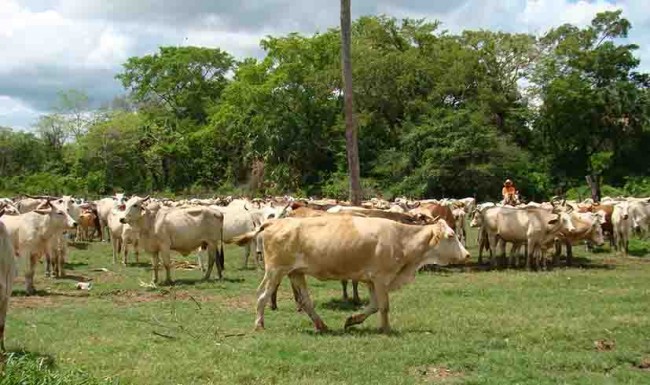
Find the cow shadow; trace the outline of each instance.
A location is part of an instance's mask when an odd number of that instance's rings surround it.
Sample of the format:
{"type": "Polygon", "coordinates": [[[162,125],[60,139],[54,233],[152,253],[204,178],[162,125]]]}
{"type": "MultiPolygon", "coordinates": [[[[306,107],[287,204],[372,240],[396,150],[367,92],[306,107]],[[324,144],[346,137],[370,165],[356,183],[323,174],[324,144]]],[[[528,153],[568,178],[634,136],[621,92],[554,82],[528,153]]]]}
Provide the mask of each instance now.
{"type": "Polygon", "coordinates": [[[71,270],[75,270],[78,268],[83,267],[87,267],[88,265],[88,263],[80,262],[65,262],[64,264],[64,268],[67,269],[71,270]]]}
{"type": "Polygon", "coordinates": [[[37,289],[34,294],[30,295],[23,289],[13,289],[12,293],[12,297],[68,297],[75,298],[84,297],[89,295],[89,293],[85,291],[81,292],[80,291],[62,292],[57,291],[55,292],[48,291],[41,289],[37,289]]]}
{"type": "Polygon", "coordinates": [[[147,262],[130,262],[126,264],[126,267],[133,267],[142,268],[151,267],[151,263],[147,262]]]}
{"type": "Polygon", "coordinates": [[[70,241],[69,246],[79,250],[87,250],[89,247],[90,243],[86,242],[71,242],[70,241]]]}
{"type": "MultiPolygon", "coordinates": [[[[193,279],[191,278],[178,278],[173,281],[171,286],[194,286],[198,284],[207,283],[240,283],[246,280],[242,278],[230,278],[224,277],[220,280],[218,280],[213,278],[206,280],[202,278],[193,279]]],[[[168,285],[158,285],[161,286],[170,286],[168,285]]]]}
{"type": "Polygon", "coordinates": [[[72,275],[66,274],[65,276],[59,277],[52,277],[53,279],[60,280],[67,280],[81,282],[87,282],[92,280],[91,278],[83,276],[77,275],[72,275]]]}
{"type": "Polygon", "coordinates": [[[404,333],[403,331],[392,329],[387,333],[382,332],[377,326],[367,325],[355,325],[357,326],[352,326],[346,329],[341,326],[340,328],[331,328],[326,331],[318,331],[311,329],[307,329],[302,331],[303,334],[316,337],[321,336],[342,337],[367,336],[401,337],[404,333]]]}
{"type": "Polygon", "coordinates": [[[329,310],[342,311],[352,311],[361,309],[369,304],[369,300],[362,300],[358,303],[356,303],[351,300],[346,300],[339,298],[333,298],[328,301],[320,304],[317,307],[329,310]]]}

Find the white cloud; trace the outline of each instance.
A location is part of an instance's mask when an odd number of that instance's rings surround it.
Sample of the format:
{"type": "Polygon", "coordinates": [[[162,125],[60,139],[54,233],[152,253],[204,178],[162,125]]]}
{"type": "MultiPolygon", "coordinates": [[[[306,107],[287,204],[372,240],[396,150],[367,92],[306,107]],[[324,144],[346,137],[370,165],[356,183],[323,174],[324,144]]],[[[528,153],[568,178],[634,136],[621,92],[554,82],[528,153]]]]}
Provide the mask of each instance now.
{"type": "MultiPolygon", "coordinates": [[[[267,35],[276,35],[296,31],[308,34],[339,26],[338,2],[318,0],[243,0],[239,1],[209,0],[0,0],[0,45],[2,52],[0,63],[0,124],[28,125],[29,117],[55,104],[56,92],[68,88],[80,88],[90,93],[91,99],[100,104],[121,91],[113,77],[127,57],[153,53],[162,45],[196,45],[222,48],[238,58],[262,55],[258,42],[267,35]]],[[[650,71],[650,3],[646,0],[469,0],[447,1],[413,0],[389,0],[363,1],[353,1],[353,15],[382,14],[398,17],[437,19],[443,21],[443,28],[456,32],[466,29],[498,29],[510,32],[544,33],[548,28],[565,23],[587,25],[597,12],[622,8],[623,14],[633,25],[629,40],[640,45],[639,56],[642,60],[642,69],[650,71]]]]}

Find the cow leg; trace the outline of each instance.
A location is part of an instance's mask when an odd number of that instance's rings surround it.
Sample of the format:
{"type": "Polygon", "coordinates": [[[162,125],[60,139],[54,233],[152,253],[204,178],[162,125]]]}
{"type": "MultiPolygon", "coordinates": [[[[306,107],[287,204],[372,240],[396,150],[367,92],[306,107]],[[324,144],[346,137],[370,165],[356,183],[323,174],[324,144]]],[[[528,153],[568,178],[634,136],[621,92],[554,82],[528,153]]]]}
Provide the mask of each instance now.
{"type": "Polygon", "coordinates": [[[52,260],[51,251],[47,250],[45,254],[45,277],[52,277],[52,260]]]}
{"type": "MultiPolygon", "coordinates": [[[[160,252],[163,263],[163,265],[165,269],[165,274],[166,276],[164,284],[167,285],[172,285],[171,273],[171,269],[170,250],[167,248],[163,248],[160,252]]],[[[219,271],[219,266],[218,269],[219,271]]]]}
{"type": "Polygon", "coordinates": [[[573,262],[572,247],[571,243],[568,241],[565,242],[566,250],[566,266],[572,266],[573,262]]]}
{"type": "Polygon", "coordinates": [[[0,353],[5,351],[4,340],[4,332],[9,298],[12,292],[15,269],[15,260],[12,255],[12,258],[6,260],[5,263],[0,262],[0,339],[0,353]]]}
{"type": "Polygon", "coordinates": [[[378,307],[380,315],[380,331],[383,333],[390,333],[390,328],[388,315],[389,311],[389,302],[388,291],[385,285],[379,283],[374,285],[375,289],[375,294],[378,307]]]}
{"type": "Polygon", "coordinates": [[[134,253],[135,251],[135,257],[136,263],[139,263],[139,241],[137,238],[133,243],[134,253]]]}
{"type": "Polygon", "coordinates": [[[37,253],[31,253],[25,257],[27,257],[26,264],[27,264],[25,272],[25,277],[26,293],[29,295],[34,295],[36,292],[34,285],[34,278],[35,266],[38,260],[39,256],[37,253]]]}
{"type": "Polygon", "coordinates": [[[348,300],[349,299],[347,290],[348,280],[341,280],[342,292],[342,299],[347,302],[348,300]]]}
{"type": "Polygon", "coordinates": [[[490,264],[493,268],[494,266],[494,259],[497,255],[497,243],[499,238],[495,235],[490,235],[489,234],[488,239],[490,250],[490,264]]]}
{"type": "Polygon", "coordinates": [[[206,271],[206,268],[204,264],[203,263],[203,250],[200,248],[197,253],[197,263],[201,271],[204,272],[206,271]]]}
{"type": "Polygon", "coordinates": [[[113,255],[113,264],[116,264],[117,262],[117,256],[119,252],[119,250],[118,239],[114,238],[111,240],[113,255]]]}
{"type": "Polygon", "coordinates": [[[270,299],[280,282],[283,276],[283,272],[275,270],[267,270],[258,288],[257,293],[258,300],[257,301],[255,328],[257,330],[264,330],[264,311],[267,303],[270,299]]]}
{"type": "Polygon", "coordinates": [[[158,282],[158,278],[159,258],[159,253],[157,252],[153,252],[152,255],[152,280],[153,284],[158,282]]]}
{"type": "Polygon", "coordinates": [[[209,244],[207,247],[207,251],[209,255],[213,255],[214,257],[215,264],[217,268],[217,279],[222,281],[223,277],[223,270],[224,268],[222,258],[218,255],[219,251],[216,246],[213,246],[209,244]]]}
{"type": "Polygon", "coordinates": [[[361,302],[358,291],[358,281],[352,280],[353,296],[353,303],[356,304],[360,304],[361,302]]]}
{"type": "Polygon", "coordinates": [[[534,254],[535,249],[534,249],[532,241],[528,241],[527,245],[526,256],[526,268],[527,270],[531,270],[534,254]]]}
{"type": "Polygon", "coordinates": [[[242,267],[244,269],[246,269],[248,265],[248,262],[249,256],[251,252],[251,243],[249,243],[244,246],[244,249],[243,264],[242,267]]]}
{"type": "Polygon", "coordinates": [[[216,254],[210,252],[209,248],[208,251],[208,267],[205,271],[205,273],[203,276],[203,280],[206,281],[209,279],[212,274],[212,269],[217,262],[217,258],[216,254]]]}
{"type": "Polygon", "coordinates": [[[291,272],[289,277],[298,294],[299,303],[302,308],[307,314],[313,322],[316,331],[320,332],[327,331],[327,327],[315,310],[309,295],[304,274],[296,272],[291,272]]]}
{"type": "Polygon", "coordinates": [[[128,243],[125,239],[123,247],[123,257],[122,264],[125,266],[127,266],[128,260],[128,252],[129,246],[128,248],[128,243]]]}
{"type": "Polygon", "coordinates": [[[57,277],[61,277],[59,278],[65,277],[65,268],[64,266],[67,253],[67,240],[63,239],[61,244],[59,248],[58,247],[55,253],[57,257],[57,277]]]}
{"type": "Polygon", "coordinates": [[[368,317],[378,311],[378,303],[375,288],[373,283],[369,283],[368,285],[370,302],[369,305],[364,308],[361,313],[354,314],[347,318],[344,327],[346,329],[351,326],[363,323],[368,317]]]}

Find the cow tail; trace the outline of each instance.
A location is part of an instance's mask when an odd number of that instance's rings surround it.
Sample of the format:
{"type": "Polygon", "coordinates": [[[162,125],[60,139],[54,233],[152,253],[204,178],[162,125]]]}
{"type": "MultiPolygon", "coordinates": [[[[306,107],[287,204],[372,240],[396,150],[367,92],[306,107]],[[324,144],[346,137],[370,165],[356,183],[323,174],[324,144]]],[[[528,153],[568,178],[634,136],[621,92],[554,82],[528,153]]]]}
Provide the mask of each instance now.
{"type": "Polygon", "coordinates": [[[243,246],[247,244],[254,238],[268,227],[277,221],[277,219],[271,219],[262,224],[258,229],[249,232],[240,236],[227,240],[226,243],[233,243],[239,246],[243,246]]]}
{"type": "Polygon", "coordinates": [[[220,247],[217,253],[217,263],[218,263],[221,270],[224,271],[225,269],[225,265],[224,244],[223,231],[223,227],[222,225],[221,234],[220,247]]]}

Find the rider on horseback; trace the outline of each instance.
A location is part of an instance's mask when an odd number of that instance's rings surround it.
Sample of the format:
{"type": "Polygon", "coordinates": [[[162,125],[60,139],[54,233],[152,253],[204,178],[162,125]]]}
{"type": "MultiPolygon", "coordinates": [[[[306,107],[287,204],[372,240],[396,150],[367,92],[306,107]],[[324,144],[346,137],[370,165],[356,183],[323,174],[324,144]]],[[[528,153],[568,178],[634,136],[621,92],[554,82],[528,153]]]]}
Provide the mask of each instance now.
{"type": "Polygon", "coordinates": [[[518,196],[518,192],[515,187],[513,183],[510,179],[506,179],[506,180],[502,189],[503,203],[505,205],[517,205],[519,202],[518,196]]]}

